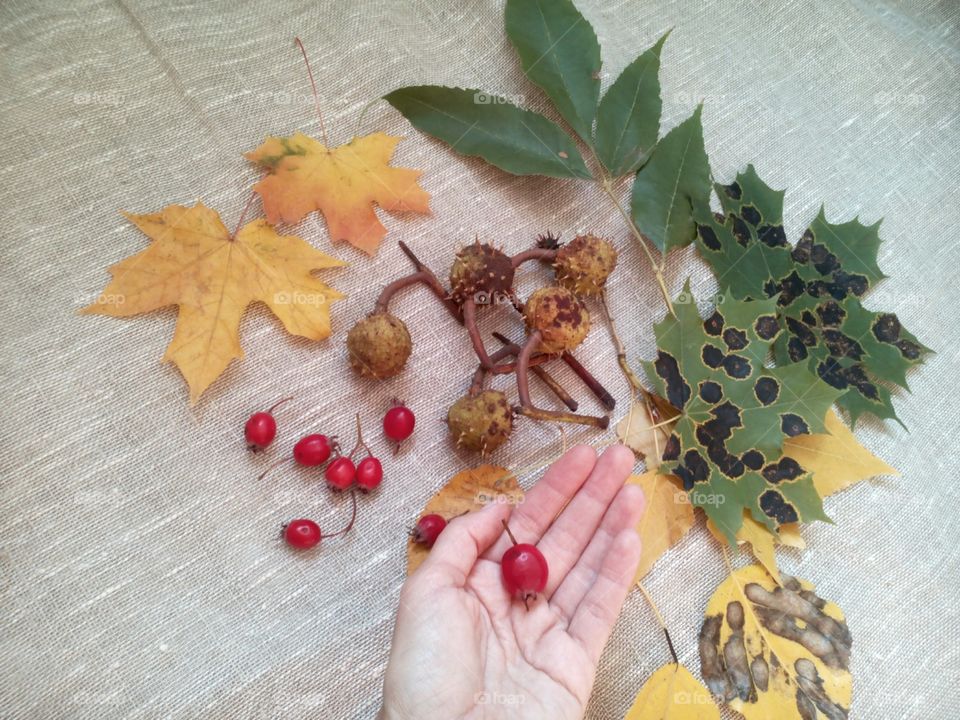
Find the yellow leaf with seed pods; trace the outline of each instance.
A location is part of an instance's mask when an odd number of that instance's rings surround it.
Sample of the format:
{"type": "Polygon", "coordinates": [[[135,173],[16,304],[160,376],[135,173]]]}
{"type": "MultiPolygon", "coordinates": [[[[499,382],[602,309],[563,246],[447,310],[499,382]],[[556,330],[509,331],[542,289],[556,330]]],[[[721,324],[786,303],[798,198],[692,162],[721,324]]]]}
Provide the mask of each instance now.
{"type": "Polygon", "coordinates": [[[635,582],[644,577],[663,554],[674,545],[693,527],[695,520],[694,510],[676,477],[651,472],[647,472],[641,475],[633,475],[626,482],[638,485],[643,489],[646,501],[644,512],[636,528],[642,543],[641,557],[635,577],[635,582]]]}
{"type": "MultiPolygon", "coordinates": [[[[523,501],[524,493],[520,487],[515,476],[507,469],[492,465],[483,465],[455,474],[426,504],[418,518],[428,514],[438,514],[449,522],[456,517],[471,511],[478,510],[491,502],[503,502],[515,504],[523,501]]],[[[430,550],[423,545],[414,542],[412,538],[408,540],[407,553],[407,573],[412,574],[426,558],[430,550]]]]}
{"type": "Polygon", "coordinates": [[[707,606],[699,638],[701,674],[711,692],[749,720],[813,720],[817,718],[847,718],[853,690],[849,662],[852,639],[841,609],[816,595],[810,583],[784,575],[782,588],[761,566],[753,565],[735,571],[716,589],[707,606]]]}
{"type": "Polygon", "coordinates": [[[330,334],[329,303],[345,297],[312,275],[313,271],[342,266],[342,262],[318,251],[298,237],[280,235],[263,219],[247,223],[232,237],[216,212],[199,203],[192,207],[172,205],[155,214],[124,215],[153,241],[147,248],[109,268],[113,278],[96,302],[80,311],[84,313],[126,317],[170,306],[179,306],[176,330],[163,359],[175,363],[188,383],[193,404],[233,359],[243,357],[239,339],[239,323],[248,305],[259,300],[268,306],[291,334],[319,341],[330,334]]]}
{"type": "Polygon", "coordinates": [[[428,214],[429,195],[417,183],[421,171],[390,166],[389,162],[400,139],[379,132],[356,138],[345,145],[331,149],[300,132],[288,137],[268,137],[262,145],[245,156],[267,172],[267,176],[253,187],[261,196],[265,213],[271,223],[295,223],[315,210],[324,214],[332,241],[345,241],[370,255],[375,253],[386,233],[373,208],[375,204],[390,212],[410,211],[428,214]]]}
{"type": "Polygon", "coordinates": [[[854,434],[840,419],[835,412],[829,411],[825,419],[827,434],[798,435],[784,440],[784,454],[794,458],[803,468],[813,473],[813,482],[820,497],[826,497],[860,481],[878,475],[899,475],[898,471],[872,454],[858,442],[854,434]]]}
{"type": "Polygon", "coordinates": [[[720,720],[720,713],[709,691],[682,665],[672,663],[659,668],[644,684],[624,720],[720,720]]]}
{"type": "MultiPolygon", "coordinates": [[[[749,544],[754,556],[775,580],[778,584],[782,584],[776,560],[775,549],[775,543],[786,544],[783,540],[767,529],[765,525],[758,523],[749,513],[745,511],[742,524],[736,535],[737,544],[749,544]]],[[[717,541],[726,547],[728,543],[724,535],[710,519],[707,519],[707,528],[717,541]]]]}

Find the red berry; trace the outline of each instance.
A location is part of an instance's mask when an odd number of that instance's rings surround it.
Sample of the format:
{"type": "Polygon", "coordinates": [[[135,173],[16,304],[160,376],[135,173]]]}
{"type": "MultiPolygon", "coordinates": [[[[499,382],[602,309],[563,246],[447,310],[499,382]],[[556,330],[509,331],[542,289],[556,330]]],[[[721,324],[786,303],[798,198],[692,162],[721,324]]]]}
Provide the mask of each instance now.
{"type": "Polygon", "coordinates": [[[330,457],[332,449],[329,440],[325,435],[319,434],[312,434],[302,437],[295,445],[293,451],[293,457],[298,464],[309,467],[317,466],[323,464],[330,457]]]}
{"type": "Polygon", "coordinates": [[[411,533],[414,542],[422,544],[429,548],[433,546],[439,535],[447,525],[446,520],[441,516],[437,514],[429,514],[422,517],[414,528],[411,533]]]}
{"type": "Polygon", "coordinates": [[[312,520],[308,519],[296,519],[287,524],[284,529],[284,540],[291,546],[300,549],[307,549],[313,547],[319,543],[323,536],[320,528],[318,524],[312,520]]]}
{"type": "Polygon", "coordinates": [[[277,425],[272,413],[280,405],[292,399],[288,397],[281,400],[274,404],[269,410],[253,413],[246,422],[244,433],[248,448],[255,452],[263,449],[272,443],[276,435],[277,425]]]}
{"type": "Polygon", "coordinates": [[[325,477],[330,486],[339,490],[345,490],[353,483],[356,475],[356,469],[353,462],[349,457],[341,456],[328,465],[325,472],[325,477]]]}
{"type": "Polygon", "coordinates": [[[548,576],[548,566],[543,554],[532,544],[517,544],[510,547],[504,554],[501,561],[502,574],[505,587],[510,594],[526,601],[540,592],[545,588],[548,576]]]}
{"type": "Polygon", "coordinates": [[[374,457],[366,457],[357,464],[356,469],[356,481],[361,490],[369,491],[377,487],[381,482],[383,478],[383,473],[381,461],[374,457]]]}
{"type": "Polygon", "coordinates": [[[413,433],[415,425],[415,415],[409,408],[403,405],[396,405],[386,412],[383,419],[383,424],[384,432],[389,439],[400,442],[408,438],[413,433]]]}

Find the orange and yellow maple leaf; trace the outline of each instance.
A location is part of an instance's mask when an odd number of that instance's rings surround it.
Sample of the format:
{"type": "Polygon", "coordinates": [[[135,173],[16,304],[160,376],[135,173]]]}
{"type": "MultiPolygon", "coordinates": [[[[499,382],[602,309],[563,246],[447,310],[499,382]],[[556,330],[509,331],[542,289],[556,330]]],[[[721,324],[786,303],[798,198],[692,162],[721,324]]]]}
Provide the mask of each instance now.
{"type": "Polygon", "coordinates": [[[345,297],[312,275],[312,271],[345,265],[341,261],[320,252],[298,237],[280,235],[263,219],[247,223],[232,237],[216,212],[199,203],[192,207],[172,205],[155,214],[124,214],[153,241],[146,249],[110,267],[112,279],[97,301],[80,311],[84,313],[125,317],[169,306],[180,306],[174,337],[163,359],[175,363],[188,383],[193,404],[233,359],[243,356],[239,340],[239,324],[246,307],[257,300],[266,304],[290,333],[318,341],[330,335],[329,303],[345,297]]]}
{"type": "Polygon", "coordinates": [[[314,210],[320,211],[326,219],[331,238],[334,242],[344,240],[373,256],[386,233],[373,208],[373,203],[390,212],[410,211],[428,213],[429,194],[416,183],[422,171],[389,166],[389,162],[400,138],[378,132],[355,138],[349,143],[331,150],[316,140],[301,133],[286,137],[268,137],[262,145],[244,156],[269,173],[253,189],[260,194],[268,220],[275,224],[281,221],[295,223],[314,210]]]}

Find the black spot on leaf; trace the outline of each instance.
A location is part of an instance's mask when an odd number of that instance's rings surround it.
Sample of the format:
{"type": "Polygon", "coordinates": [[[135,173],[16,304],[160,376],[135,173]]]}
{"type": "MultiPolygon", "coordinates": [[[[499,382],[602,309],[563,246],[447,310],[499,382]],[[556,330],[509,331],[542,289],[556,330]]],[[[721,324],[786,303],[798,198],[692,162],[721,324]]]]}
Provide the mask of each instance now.
{"type": "Polygon", "coordinates": [[[796,337],[791,337],[787,345],[787,352],[792,362],[798,362],[806,358],[808,354],[806,347],[800,339],[796,337]]]}
{"type": "Polygon", "coordinates": [[[710,471],[707,463],[697,450],[691,449],[684,454],[684,465],[689,469],[692,478],[694,482],[702,482],[708,479],[710,471]]]}
{"type": "Polygon", "coordinates": [[[675,408],[682,409],[690,398],[691,391],[689,386],[681,375],[677,361],[672,355],[659,351],[655,364],[656,373],[665,381],[667,392],[667,399],[675,408]]]}
{"type": "Polygon", "coordinates": [[[805,292],[806,286],[804,282],[797,272],[793,271],[787,277],[780,279],[780,297],[778,300],[778,305],[785,306],[792,304],[794,300],[805,292]]]}
{"type": "Polygon", "coordinates": [[[742,191],[740,185],[736,182],[724,187],[726,192],[731,198],[739,200],[742,195],[742,191]]]}
{"type": "Polygon", "coordinates": [[[744,247],[747,246],[751,238],[749,227],[747,225],[740,217],[731,214],[730,217],[732,234],[737,238],[737,242],[744,247]]]}
{"type": "Polygon", "coordinates": [[[814,237],[811,231],[807,229],[791,253],[791,257],[797,264],[807,264],[810,259],[811,251],[814,241],[814,237]]]}
{"type": "Polygon", "coordinates": [[[745,452],[741,457],[741,459],[745,466],[750,469],[755,471],[760,469],[765,461],[763,454],[754,449],[752,449],[745,452]]]}
{"type": "Polygon", "coordinates": [[[830,300],[820,305],[816,308],[816,312],[823,326],[830,327],[835,327],[840,325],[846,315],[846,311],[837,302],[830,300]]]}
{"type": "Polygon", "coordinates": [[[723,456],[718,458],[715,463],[720,471],[726,476],[735,479],[740,477],[745,473],[746,469],[742,461],[737,456],[730,453],[724,448],[721,448],[723,452],[723,456]]]}
{"type": "Polygon", "coordinates": [[[788,245],[786,235],[782,225],[764,225],[759,228],[757,232],[759,240],[770,247],[784,247],[788,245]]]}
{"type": "Polygon", "coordinates": [[[723,333],[723,339],[728,348],[735,351],[744,349],[748,343],[746,332],[736,328],[728,328],[723,333]]]}
{"type": "Polygon", "coordinates": [[[706,402],[712,404],[718,403],[723,397],[722,387],[718,383],[711,381],[705,381],[700,384],[699,389],[700,397],[706,402]]]}
{"type": "Polygon", "coordinates": [[[808,310],[804,310],[801,314],[801,318],[802,322],[808,326],[813,327],[817,325],[817,321],[815,316],[808,310]]]}
{"type": "Polygon", "coordinates": [[[810,250],[810,260],[813,264],[816,270],[822,275],[829,275],[840,268],[840,264],[836,256],[828,250],[827,246],[820,244],[814,244],[810,250]]]}
{"type": "Polygon", "coordinates": [[[831,355],[835,357],[845,357],[857,360],[861,360],[863,355],[863,347],[855,340],[847,336],[838,330],[829,328],[823,330],[823,337],[826,345],[831,355]]]}
{"type": "Polygon", "coordinates": [[[680,451],[680,442],[677,434],[673,432],[668,439],[662,456],[662,461],[673,461],[678,459],[680,451]]]}
{"type": "Polygon", "coordinates": [[[900,322],[895,314],[881,314],[875,320],[872,331],[878,341],[888,343],[893,343],[898,339],[902,328],[900,322]]]}
{"type": "Polygon", "coordinates": [[[921,354],[921,350],[920,346],[913,342],[905,339],[901,339],[896,342],[896,347],[899,349],[902,356],[910,360],[916,360],[920,358],[921,354]]]}
{"type": "Polygon", "coordinates": [[[698,225],[697,228],[698,233],[705,247],[713,251],[717,251],[721,250],[722,246],[716,235],[715,231],[711,227],[704,225],[698,225]]]}
{"type": "Polygon", "coordinates": [[[780,326],[775,316],[769,315],[765,315],[757,318],[754,327],[757,336],[764,340],[772,340],[779,332],[780,326]]]}
{"type": "Polygon", "coordinates": [[[724,357],[722,363],[725,373],[732,378],[737,379],[743,379],[749,376],[752,370],[751,365],[748,359],[742,356],[732,354],[724,357]]]}
{"type": "Polygon", "coordinates": [[[780,482],[794,480],[802,475],[806,472],[795,459],[786,456],[781,458],[778,462],[770,464],[764,467],[761,474],[770,484],[776,484],[780,482]]]}
{"type": "Polygon", "coordinates": [[[819,377],[825,382],[838,389],[846,389],[848,384],[844,370],[834,358],[829,357],[817,365],[816,371],[819,377]]]}
{"type": "Polygon", "coordinates": [[[740,408],[728,401],[714,408],[710,412],[715,418],[727,428],[733,428],[742,427],[741,413],[740,408]]]}
{"type": "Polygon", "coordinates": [[[754,386],[754,394],[762,405],[766,406],[775,402],[779,395],[780,387],[776,379],[771,377],[761,377],[756,382],[754,386]]]}
{"type": "Polygon", "coordinates": [[[791,413],[786,413],[781,415],[781,429],[784,434],[789,437],[794,437],[803,434],[809,434],[809,428],[806,422],[798,415],[791,413]]]}
{"type": "Polygon", "coordinates": [[[787,316],[786,321],[788,329],[794,336],[800,339],[802,343],[808,347],[814,347],[817,343],[817,339],[815,334],[810,330],[808,326],[795,318],[787,316]]]}
{"type": "Polygon", "coordinates": [[[780,493],[774,490],[767,490],[760,496],[759,501],[760,507],[767,516],[773,518],[780,525],[788,523],[797,522],[799,517],[794,507],[784,499],[780,493]]]}
{"type": "Polygon", "coordinates": [[[746,205],[741,208],[741,216],[751,224],[755,226],[760,222],[761,216],[758,210],[752,205],[746,205]]]}
{"type": "Polygon", "coordinates": [[[724,322],[723,316],[717,311],[714,312],[703,324],[704,330],[708,335],[715,336],[719,336],[723,330],[724,322]]]}
{"type": "Polygon", "coordinates": [[[724,353],[717,347],[709,343],[704,345],[701,355],[703,361],[706,366],[715,369],[721,365],[724,359],[724,353]]]}

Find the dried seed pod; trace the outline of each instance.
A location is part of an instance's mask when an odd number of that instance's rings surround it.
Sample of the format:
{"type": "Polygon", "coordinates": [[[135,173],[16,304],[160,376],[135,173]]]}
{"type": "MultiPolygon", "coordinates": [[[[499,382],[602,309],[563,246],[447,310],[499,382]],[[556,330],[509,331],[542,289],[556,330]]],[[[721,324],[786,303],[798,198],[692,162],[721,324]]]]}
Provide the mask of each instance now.
{"type": "Polygon", "coordinates": [[[412,341],[406,325],[398,318],[388,312],[374,312],[356,324],[347,334],[347,344],[350,363],[354,370],[363,376],[382,379],[397,375],[403,368],[412,350],[412,341]]]}
{"type": "Polygon", "coordinates": [[[557,283],[579,295],[597,295],[601,292],[610,274],[615,268],[618,255],[610,241],[588,234],[579,236],[559,249],[554,265],[557,283]]]}
{"type": "Polygon", "coordinates": [[[511,294],[514,276],[514,270],[510,257],[488,244],[482,244],[478,242],[464,248],[457,254],[450,273],[450,282],[453,299],[460,304],[472,297],[478,305],[495,303],[501,298],[511,294]]]}
{"type": "Polygon", "coordinates": [[[559,354],[577,347],[586,337],[590,328],[590,320],[589,313],[583,303],[572,291],[560,286],[553,286],[536,290],[526,302],[523,313],[528,332],[539,331],[541,336],[538,351],[548,354],[559,354]]]}
{"type": "Polygon", "coordinates": [[[456,401],[449,411],[447,418],[448,426],[457,445],[466,449],[488,453],[496,449],[508,439],[513,429],[513,415],[511,406],[505,394],[494,390],[486,390],[475,396],[465,396],[456,401]]]}

